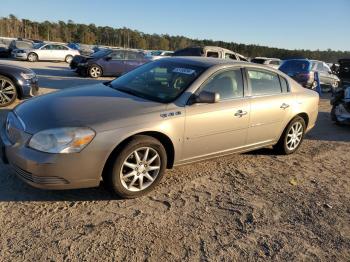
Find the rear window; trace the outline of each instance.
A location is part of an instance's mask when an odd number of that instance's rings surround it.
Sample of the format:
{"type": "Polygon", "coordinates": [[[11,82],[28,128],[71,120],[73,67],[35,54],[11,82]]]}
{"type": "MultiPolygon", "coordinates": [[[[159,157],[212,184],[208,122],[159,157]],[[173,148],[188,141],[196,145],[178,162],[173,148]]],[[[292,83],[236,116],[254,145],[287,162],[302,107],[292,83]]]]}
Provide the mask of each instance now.
{"type": "Polygon", "coordinates": [[[180,50],[179,50],[175,52],[173,56],[202,56],[203,54],[203,50],[200,48],[188,48],[180,50]]]}
{"type": "Polygon", "coordinates": [[[252,59],[251,62],[254,63],[261,64],[265,64],[263,63],[267,60],[265,59],[252,59]]]}
{"type": "Polygon", "coordinates": [[[279,70],[280,70],[285,73],[302,72],[306,72],[310,71],[310,67],[311,65],[309,61],[301,60],[289,60],[291,61],[286,61],[280,66],[279,70]]]}

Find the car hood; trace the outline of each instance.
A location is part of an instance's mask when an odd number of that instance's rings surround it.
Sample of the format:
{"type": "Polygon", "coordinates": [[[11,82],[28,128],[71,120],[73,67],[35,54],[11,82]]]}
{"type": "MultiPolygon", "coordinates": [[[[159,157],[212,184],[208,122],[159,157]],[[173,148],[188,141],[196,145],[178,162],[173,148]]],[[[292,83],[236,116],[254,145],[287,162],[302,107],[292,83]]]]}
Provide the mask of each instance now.
{"type": "Polygon", "coordinates": [[[0,71],[2,71],[6,73],[15,73],[13,72],[22,73],[34,73],[31,69],[23,67],[7,64],[0,64],[0,71]]]}
{"type": "Polygon", "coordinates": [[[142,121],[148,121],[146,117],[150,117],[150,113],[160,112],[167,107],[163,104],[154,102],[133,96],[116,90],[103,84],[68,89],[28,100],[15,108],[15,113],[19,116],[26,126],[25,132],[32,134],[42,130],[61,127],[78,127],[82,126],[92,128],[97,131],[109,130],[142,123],[142,121]]]}

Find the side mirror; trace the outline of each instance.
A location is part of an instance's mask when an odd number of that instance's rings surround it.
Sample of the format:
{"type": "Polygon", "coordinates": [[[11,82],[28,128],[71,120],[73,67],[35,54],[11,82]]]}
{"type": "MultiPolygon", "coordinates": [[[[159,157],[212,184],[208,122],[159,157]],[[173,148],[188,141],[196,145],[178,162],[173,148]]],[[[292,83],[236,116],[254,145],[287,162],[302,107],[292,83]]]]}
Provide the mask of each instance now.
{"type": "Polygon", "coordinates": [[[193,96],[190,101],[190,104],[201,103],[217,103],[220,99],[220,95],[217,93],[205,91],[203,91],[198,94],[200,95],[193,95],[193,96]]]}

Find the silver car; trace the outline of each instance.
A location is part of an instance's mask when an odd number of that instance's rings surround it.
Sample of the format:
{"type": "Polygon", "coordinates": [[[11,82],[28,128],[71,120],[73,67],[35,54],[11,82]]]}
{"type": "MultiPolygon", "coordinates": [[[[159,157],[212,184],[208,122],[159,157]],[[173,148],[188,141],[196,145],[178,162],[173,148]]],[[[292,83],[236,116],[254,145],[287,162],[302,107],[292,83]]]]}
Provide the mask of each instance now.
{"type": "Polygon", "coordinates": [[[12,52],[12,56],[17,59],[22,60],[27,60],[31,62],[35,62],[41,60],[50,61],[48,60],[55,61],[64,61],[70,63],[75,55],[80,55],[79,51],[72,49],[65,45],[61,44],[36,44],[33,49],[17,49],[12,52]]]}
{"type": "Polygon", "coordinates": [[[66,189],[98,186],[101,180],[120,196],[127,198],[138,197],[150,191],[159,183],[167,168],[229,154],[249,151],[264,147],[273,146],[277,153],[290,154],[296,151],[304,138],[304,134],[314,127],[317,118],[319,97],[316,92],[304,88],[282,72],[259,65],[212,58],[180,58],[166,58],[145,64],[111,82],[78,88],[69,89],[28,100],[15,108],[7,117],[6,127],[1,131],[3,159],[12,166],[17,175],[32,186],[48,189],[66,189]]]}

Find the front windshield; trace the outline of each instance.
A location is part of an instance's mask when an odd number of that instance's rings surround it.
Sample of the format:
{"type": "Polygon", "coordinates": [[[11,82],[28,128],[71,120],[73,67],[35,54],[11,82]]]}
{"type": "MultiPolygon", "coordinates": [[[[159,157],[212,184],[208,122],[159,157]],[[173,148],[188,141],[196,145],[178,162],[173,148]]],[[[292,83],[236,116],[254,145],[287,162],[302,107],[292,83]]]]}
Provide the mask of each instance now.
{"type": "Polygon", "coordinates": [[[206,68],[187,64],[170,61],[157,61],[155,62],[148,63],[122,76],[111,82],[111,86],[116,89],[133,95],[158,102],[167,103],[173,101],[183,92],[203,73],[206,68]]]}
{"type": "Polygon", "coordinates": [[[34,49],[38,49],[44,45],[44,43],[38,43],[34,44],[34,49]]]}

